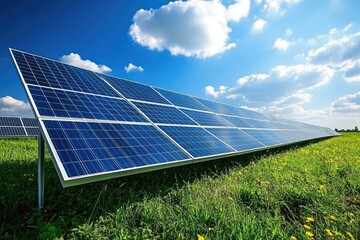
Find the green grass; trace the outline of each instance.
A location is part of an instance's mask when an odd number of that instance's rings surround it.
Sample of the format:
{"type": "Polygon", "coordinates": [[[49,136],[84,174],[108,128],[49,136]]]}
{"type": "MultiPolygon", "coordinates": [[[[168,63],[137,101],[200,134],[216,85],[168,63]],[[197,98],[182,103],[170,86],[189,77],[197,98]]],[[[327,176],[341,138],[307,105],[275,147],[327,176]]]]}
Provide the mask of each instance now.
{"type": "Polygon", "coordinates": [[[333,234],[335,239],[351,239],[348,233],[360,240],[360,133],[345,133],[340,137],[329,139],[297,148],[282,149],[279,153],[273,151],[239,157],[235,159],[226,159],[137,175],[81,186],[62,189],[48,153],[45,162],[45,210],[41,219],[37,214],[37,182],[36,177],[37,139],[0,139],[0,239],[51,239],[55,238],[74,239],[198,239],[198,235],[208,239],[290,239],[292,235],[298,239],[308,239],[306,232],[311,232],[316,239],[331,239],[327,234],[333,234]],[[308,217],[314,218],[315,222],[305,222],[308,217]],[[311,229],[306,230],[304,223],[311,229]]]}

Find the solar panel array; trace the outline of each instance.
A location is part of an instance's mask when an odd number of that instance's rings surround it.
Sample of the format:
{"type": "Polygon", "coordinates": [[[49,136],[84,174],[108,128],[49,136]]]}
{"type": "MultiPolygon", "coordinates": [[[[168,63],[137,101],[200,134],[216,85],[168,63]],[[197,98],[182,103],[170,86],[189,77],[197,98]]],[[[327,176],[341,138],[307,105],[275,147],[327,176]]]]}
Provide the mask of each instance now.
{"type": "Polygon", "coordinates": [[[36,119],[35,118],[21,117],[8,117],[0,116],[0,137],[17,137],[34,136],[38,136],[39,132],[39,130],[36,119]]]}
{"type": "Polygon", "coordinates": [[[158,169],[251,152],[285,145],[308,140],[334,136],[339,134],[329,129],[276,118],[245,109],[206,100],[94,72],[16,50],[10,50],[39,123],[45,140],[49,148],[63,186],[68,186],[158,169]]]}

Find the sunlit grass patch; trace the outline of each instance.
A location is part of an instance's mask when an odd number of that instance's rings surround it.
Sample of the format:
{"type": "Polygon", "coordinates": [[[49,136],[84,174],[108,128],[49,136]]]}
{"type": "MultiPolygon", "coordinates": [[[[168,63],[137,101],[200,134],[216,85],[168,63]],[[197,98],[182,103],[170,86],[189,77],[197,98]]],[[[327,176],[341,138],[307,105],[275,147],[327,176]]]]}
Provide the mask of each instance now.
{"type": "Polygon", "coordinates": [[[60,184],[48,154],[46,159],[45,194],[45,212],[43,218],[39,218],[36,213],[36,171],[37,139],[19,140],[0,139],[0,176],[2,184],[0,191],[0,217],[0,239],[14,238],[58,238],[62,236],[67,239],[313,239],[359,239],[360,232],[360,133],[347,133],[340,137],[325,140],[298,148],[288,149],[279,153],[239,157],[236,161],[227,159],[111,180],[98,183],[63,189],[60,184]]]}

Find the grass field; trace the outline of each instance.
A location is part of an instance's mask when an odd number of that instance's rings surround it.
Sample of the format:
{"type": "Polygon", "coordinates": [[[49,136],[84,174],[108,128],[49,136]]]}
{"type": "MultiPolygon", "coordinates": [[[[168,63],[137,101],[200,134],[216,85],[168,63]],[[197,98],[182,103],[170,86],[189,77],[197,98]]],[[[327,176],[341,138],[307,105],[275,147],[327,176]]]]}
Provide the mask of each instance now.
{"type": "Polygon", "coordinates": [[[278,153],[274,152],[243,156],[236,159],[225,159],[100,182],[66,189],[62,188],[48,154],[45,161],[45,210],[41,219],[37,213],[37,139],[0,139],[0,239],[139,239],[342,239],[360,239],[360,133],[344,133],[343,136],[322,141],[297,148],[280,149],[278,153]]]}

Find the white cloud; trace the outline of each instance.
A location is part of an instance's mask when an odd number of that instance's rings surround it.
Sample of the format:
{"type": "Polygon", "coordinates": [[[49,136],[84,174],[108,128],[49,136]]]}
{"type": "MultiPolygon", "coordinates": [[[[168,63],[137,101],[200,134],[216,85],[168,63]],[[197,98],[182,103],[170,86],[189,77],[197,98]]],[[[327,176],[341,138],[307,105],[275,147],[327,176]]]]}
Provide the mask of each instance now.
{"type": "Polygon", "coordinates": [[[234,43],[228,43],[231,29],[228,25],[229,21],[237,22],[242,18],[248,15],[250,7],[250,0],[239,0],[227,7],[223,5],[220,1],[208,1],[191,0],[187,1],[179,1],[171,2],[156,9],[145,10],[141,9],[136,12],[133,18],[133,23],[130,28],[130,34],[133,39],[141,45],[153,50],[163,51],[165,49],[169,51],[172,55],[183,55],[187,57],[207,58],[221,53],[237,45],[234,43]]]}
{"type": "Polygon", "coordinates": [[[104,65],[100,65],[93,62],[89,60],[83,60],[79,54],[75,53],[71,53],[68,55],[64,55],[59,59],[63,62],[72,65],[82,68],[97,72],[102,73],[111,72],[111,70],[108,66],[104,65]]]}
{"type": "Polygon", "coordinates": [[[265,26],[268,23],[264,20],[262,19],[258,19],[253,23],[252,27],[252,31],[254,32],[258,32],[262,31],[265,26]]]}
{"type": "Polygon", "coordinates": [[[350,30],[353,26],[353,23],[351,23],[349,24],[344,27],[344,31],[346,32],[350,30]]]}
{"type": "Polygon", "coordinates": [[[217,97],[225,93],[228,89],[229,88],[223,85],[219,86],[219,89],[217,90],[216,91],[214,87],[209,85],[210,86],[206,86],[204,90],[205,92],[205,94],[210,95],[216,98],[217,97]]]}
{"type": "Polygon", "coordinates": [[[235,3],[227,7],[226,14],[228,21],[230,21],[239,22],[241,18],[247,17],[249,13],[250,7],[250,0],[238,0],[235,3]]]}
{"type": "Polygon", "coordinates": [[[285,12],[285,7],[288,6],[288,7],[295,4],[299,3],[302,0],[264,0],[263,3],[263,9],[269,14],[284,14],[285,12]]]}
{"type": "Polygon", "coordinates": [[[33,115],[31,108],[29,103],[25,103],[24,101],[18,100],[10,96],[0,97],[0,114],[6,116],[29,116],[33,115]]]}
{"type": "MultiPolygon", "coordinates": [[[[332,110],[333,112],[348,113],[356,113],[360,116],[360,91],[354,94],[349,94],[342,97],[338,99],[331,104],[332,110]]],[[[359,117],[359,121],[360,121],[360,117],[359,117]]]]}
{"type": "Polygon", "coordinates": [[[312,97],[312,95],[307,93],[296,93],[289,96],[284,97],[280,97],[280,98],[272,102],[272,105],[283,106],[291,105],[293,104],[297,104],[297,105],[306,103],[310,101],[312,97]]]}
{"type": "Polygon", "coordinates": [[[137,66],[132,64],[133,63],[129,63],[127,67],[126,65],[125,68],[124,68],[127,73],[131,72],[132,71],[136,71],[143,72],[144,70],[141,66],[137,66]]]}
{"type": "Polygon", "coordinates": [[[213,90],[217,97],[221,96],[233,99],[243,98],[250,102],[271,102],[282,97],[286,97],[296,93],[304,93],[304,91],[311,90],[329,82],[334,75],[334,71],[330,68],[326,66],[308,64],[303,66],[302,64],[290,66],[280,65],[273,68],[267,73],[263,74],[255,74],[249,75],[239,78],[233,87],[220,86],[217,91],[213,86],[206,87],[213,90]]]}
{"type": "Polygon", "coordinates": [[[291,46],[295,44],[294,42],[288,41],[284,39],[278,38],[274,41],[273,46],[273,48],[280,50],[286,51],[284,50],[286,50],[291,46]]]}
{"type": "Polygon", "coordinates": [[[293,32],[292,29],[288,28],[287,30],[286,28],[285,35],[287,36],[291,36],[293,32]]]}
{"type": "Polygon", "coordinates": [[[355,81],[360,81],[360,32],[350,35],[344,35],[340,37],[334,38],[330,38],[330,40],[322,46],[316,49],[310,50],[307,55],[307,60],[312,63],[317,64],[323,64],[338,70],[342,72],[345,80],[350,82],[355,81]]]}

